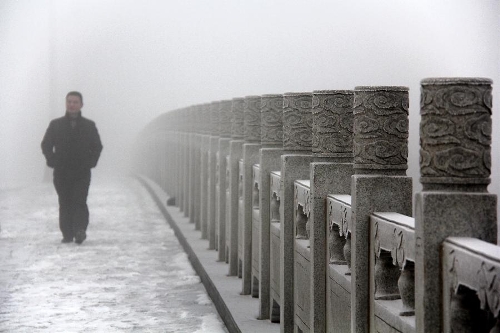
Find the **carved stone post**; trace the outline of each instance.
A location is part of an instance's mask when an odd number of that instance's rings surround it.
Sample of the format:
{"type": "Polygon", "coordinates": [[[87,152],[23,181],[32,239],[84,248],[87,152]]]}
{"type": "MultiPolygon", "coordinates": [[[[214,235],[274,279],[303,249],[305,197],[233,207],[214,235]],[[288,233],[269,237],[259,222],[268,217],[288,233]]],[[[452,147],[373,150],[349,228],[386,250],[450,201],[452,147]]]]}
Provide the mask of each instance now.
{"type": "Polygon", "coordinates": [[[309,167],[312,160],[312,93],[285,93],[284,97],[283,112],[283,143],[284,153],[281,157],[280,200],[280,265],[280,324],[282,332],[292,332],[294,328],[295,315],[294,290],[294,250],[295,238],[294,215],[294,181],[309,178],[309,167]]]}
{"type": "Polygon", "coordinates": [[[238,215],[239,195],[238,190],[239,184],[238,180],[239,174],[239,162],[242,157],[244,138],[244,98],[235,98],[232,100],[231,117],[231,138],[229,150],[228,169],[228,184],[226,214],[226,245],[229,258],[229,275],[234,276],[238,275],[238,215]]]}
{"type": "Polygon", "coordinates": [[[241,231],[241,236],[238,243],[241,250],[242,276],[242,294],[246,295],[251,293],[252,250],[252,194],[253,190],[252,173],[252,166],[258,162],[258,154],[260,147],[261,129],[260,112],[261,96],[246,96],[244,103],[244,138],[242,166],[244,170],[239,170],[242,175],[242,187],[243,211],[240,216],[239,227],[241,231]]]}
{"type": "Polygon", "coordinates": [[[226,181],[227,163],[229,152],[231,137],[232,100],[225,100],[220,102],[219,129],[220,138],[218,144],[217,167],[218,177],[217,175],[216,194],[217,201],[216,214],[216,227],[218,255],[218,261],[226,261],[226,186],[226,181]]]}
{"type": "Polygon", "coordinates": [[[185,218],[190,216],[189,208],[190,210],[190,180],[189,182],[190,174],[189,166],[190,148],[190,134],[189,130],[190,120],[189,114],[190,107],[182,108],[182,125],[183,151],[183,164],[184,168],[183,173],[183,187],[184,193],[182,206],[185,218]]]}
{"type": "Polygon", "coordinates": [[[200,216],[201,238],[204,239],[208,239],[208,223],[209,219],[208,210],[209,198],[208,200],[209,190],[208,192],[209,184],[209,162],[210,140],[211,129],[210,104],[206,103],[201,106],[201,118],[204,121],[201,128],[202,138],[201,136],[200,163],[201,168],[200,175],[200,184],[201,188],[200,195],[201,207],[200,216]]]}
{"type": "Polygon", "coordinates": [[[188,123],[187,126],[189,147],[188,148],[189,155],[188,158],[189,162],[188,167],[189,196],[188,202],[189,208],[189,217],[190,223],[195,223],[195,219],[196,191],[195,193],[196,185],[196,167],[197,163],[196,152],[196,121],[197,113],[196,106],[192,105],[187,110],[188,123]]]}
{"type": "MultiPolygon", "coordinates": [[[[350,194],[351,188],[351,177],[353,173],[353,153],[352,149],[353,137],[353,109],[354,91],[350,90],[313,91],[312,110],[313,119],[312,124],[312,149],[314,160],[310,167],[310,181],[311,207],[309,219],[310,229],[310,282],[309,298],[311,311],[309,317],[310,328],[312,332],[327,332],[327,324],[333,325],[331,315],[333,311],[326,312],[327,304],[330,304],[328,276],[329,252],[329,234],[335,231],[329,230],[326,213],[326,198],[328,194],[350,194]]],[[[336,236],[340,236],[337,231],[336,236]]]]}
{"type": "Polygon", "coordinates": [[[215,218],[216,206],[216,180],[217,174],[216,169],[217,165],[216,160],[216,155],[218,150],[220,109],[220,101],[210,103],[210,110],[211,128],[208,159],[209,163],[208,164],[208,231],[209,249],[213,251],[216,247],[216,222],[215,218]]]}
{"type": "Polygon", "coordinates": [[[370,306],[373,302],[374,296],[374,287],[371,283],[371,274],[370,267],[374,266],[374,258],[370,257],[370,214],[376,211],[386,212],[395,212],[410,216],[412,212],[412,179],[406,176],[408,148],[408,87],[356,87],[354,98],[354,164],[355,174],[352,178],[351,200],[352,204],[351,249],[351,313],[351,331],[361,333],[370,333],[370,306]]]}
{"type": "Polygon", "coordinates": [[[440,266],[444,263],[440,262],[440,246],[447,237],[453,236],[474,237],[494,244],[497,238],[496,213],[497,197],[487,192],[487,186],[490,182],[491,154],[491,115],[492,109],[491,80],[479,78],[434,78],[421,80],[421,121],[420,128],[421,142],[420,158],[421,182],[424,190],[416,195],[415,224],[416,241],[415,284],[416,304],[416,328],[418,332],[442,332],[442,318],[440,266]]]}
{"type": "Polygon", "coordinates": [[[193,114],[194,132],[194,151],[192,155],[194,172],[193,176],[194,184],[193,193],[194,191],[194,200],[193,217],[196,231],[201,229],[201,172],[201,155],[202,133],[203,120],[202,117],[202,105],[195,105],[193,114]]]}
{"type": "Polygon", "coordinates": [[[266,319],[270,318],[270,221],[270,173],[271,171],[280,169],[280,157],[283,152],[283,95],[266,94],[261,97],[261,141],[262,147],[259,152],[259,164],[254,166],[254,172],[257,176],[254,182],[258,187],[259,200],[258,205],[259,219],[254,220],[254,227],[257,237],[252,237],[255,258],[252,272],[254,278],[258,280],[259,308],[259,319],[266,319]]]}

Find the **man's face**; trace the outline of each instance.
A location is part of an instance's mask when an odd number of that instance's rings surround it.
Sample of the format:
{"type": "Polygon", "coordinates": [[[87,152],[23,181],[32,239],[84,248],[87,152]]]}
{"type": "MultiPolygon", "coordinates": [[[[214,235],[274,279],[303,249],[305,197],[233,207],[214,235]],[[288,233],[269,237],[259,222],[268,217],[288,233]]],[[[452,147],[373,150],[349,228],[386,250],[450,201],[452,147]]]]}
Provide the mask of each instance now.
{"type": "Polygon", "coordinates": [[[72,95],[68,95],[66,99],[66,111],[67,111],[69,115],[77,115],[78,113],[81,109],[83,105],[83,104],[79,97],[72,95]]]}

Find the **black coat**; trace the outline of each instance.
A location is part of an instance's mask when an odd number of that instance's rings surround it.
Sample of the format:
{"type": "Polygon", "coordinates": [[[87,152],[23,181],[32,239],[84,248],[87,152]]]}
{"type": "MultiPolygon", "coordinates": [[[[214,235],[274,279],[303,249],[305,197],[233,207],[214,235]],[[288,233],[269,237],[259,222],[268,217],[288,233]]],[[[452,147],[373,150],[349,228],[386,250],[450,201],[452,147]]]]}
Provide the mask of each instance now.
{"type": "Polygon", "coordinates": [[[54,168],[55,172],[59,172],[67,174],[76,174],[88,172],[92,168],[96,166],[103,147],[96,127],[94,122],[81,116],[81,114],[75,119],[76,123],[74,128],[71,123],[72,119],[67,114],[64,116],[51,121],[42,141],[41,145],[43,154],[44,154],[49,167],[54,168]]]}

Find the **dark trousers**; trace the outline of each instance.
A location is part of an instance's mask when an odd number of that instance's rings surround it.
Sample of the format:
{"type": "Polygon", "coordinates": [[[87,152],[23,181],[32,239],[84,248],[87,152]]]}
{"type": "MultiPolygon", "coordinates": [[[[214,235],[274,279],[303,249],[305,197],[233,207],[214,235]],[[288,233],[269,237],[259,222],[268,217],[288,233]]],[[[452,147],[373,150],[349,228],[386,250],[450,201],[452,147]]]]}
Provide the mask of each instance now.
{"type": "Polygon", "coordinates": [[[87,203],[86,204],[90,182],[90,169],[88,172],[75,174],[66,174],[55,171],[54,174],[54,184],[59,200],[59,225],[64,238],[72,240],[78,230],[86,230],[89,222],[89,213],[87,203]]]}

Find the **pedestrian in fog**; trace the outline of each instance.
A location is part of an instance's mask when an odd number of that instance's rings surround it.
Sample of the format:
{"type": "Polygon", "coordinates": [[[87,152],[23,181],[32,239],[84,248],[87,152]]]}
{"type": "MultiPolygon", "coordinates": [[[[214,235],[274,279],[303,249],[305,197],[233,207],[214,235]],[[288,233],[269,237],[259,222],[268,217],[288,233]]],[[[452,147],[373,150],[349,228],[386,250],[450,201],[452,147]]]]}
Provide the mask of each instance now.
{"type": "Polygon", "coordinates": [[[103,147],[95,123],[81,116],[83,104],[82,93],[75,91],[71,91],[66,96],[66,112],[64,116],[51,121],[42,141],[41,146],[48,166],[54,169],[53,180],[58,197],[59,205],[59,225],[63,236],[62,243],[74,242],[81,244],[86,238],[86,231],[89,221],[89,211],[86,203],[91,176],[91,168],[96,166],[103,147]]]}

